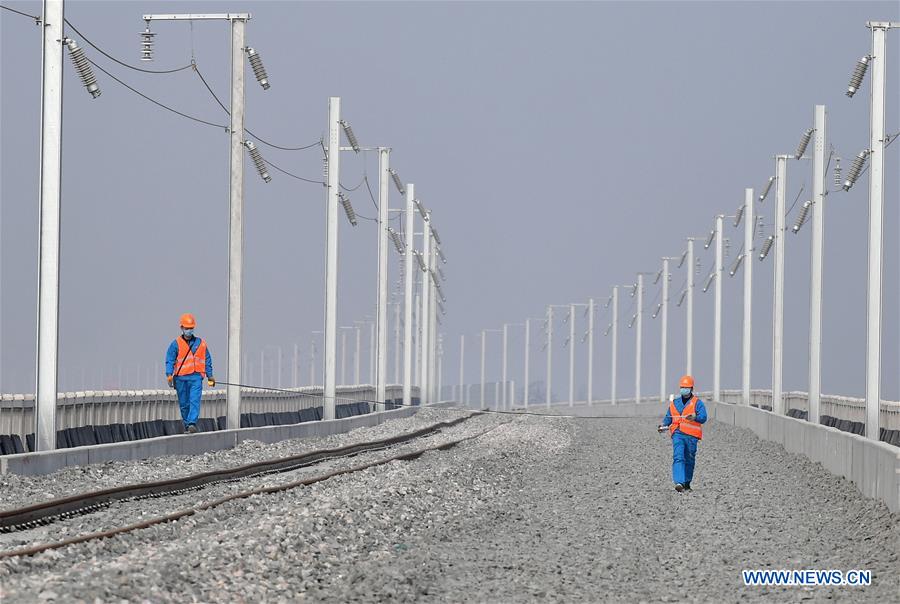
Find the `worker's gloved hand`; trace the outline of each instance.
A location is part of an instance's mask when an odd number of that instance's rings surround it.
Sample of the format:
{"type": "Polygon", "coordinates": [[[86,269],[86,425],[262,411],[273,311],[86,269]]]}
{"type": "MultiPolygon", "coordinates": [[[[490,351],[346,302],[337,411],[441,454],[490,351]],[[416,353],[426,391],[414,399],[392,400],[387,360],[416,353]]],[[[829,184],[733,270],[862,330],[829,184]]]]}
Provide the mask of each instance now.
{"type": "Polygon", "coordinates": [[[174,376],[170,375],[167,376],[167,381],[169,386],[174,388],[174,376]]]}
{"type": "Polygon", "coordinates": [[[668,429],[666,426],[660,425],[657,427],[657,431],[661,433],[662,432],[666,431],[668,429]]]}
{"type": "Polygon", "coordinates": [[[684,418],[690,421],[695,421],[696,417],[696,415],[694,414],[689,414],[684,418]]]}
{"type": "Polygon", "coordinates": [[[215,378],[211,376],[209,377],[208,378],[207,383],[209,387],[214,387],[216,383],[215,378]]]}

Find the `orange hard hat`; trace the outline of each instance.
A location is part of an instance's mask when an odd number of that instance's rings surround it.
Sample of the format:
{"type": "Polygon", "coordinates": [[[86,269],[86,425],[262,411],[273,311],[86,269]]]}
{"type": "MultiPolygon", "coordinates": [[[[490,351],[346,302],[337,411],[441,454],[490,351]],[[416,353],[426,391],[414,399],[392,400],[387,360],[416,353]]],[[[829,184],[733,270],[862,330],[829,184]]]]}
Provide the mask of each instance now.
{"type": "Polygon", "coordinates": [[[693,389],[694,385],[694,381],[693,377],[689,375],[685,375],[680,379],[680,383],[679,387],[684,388],[689,388],[693,389]]]}
{"type": "Polygon", "coordinates": [[[189,313],[181,314],[180,321],[180,326],[184,328],[195,328],[196,324],[195,318],[193,314],[189,313]]]}

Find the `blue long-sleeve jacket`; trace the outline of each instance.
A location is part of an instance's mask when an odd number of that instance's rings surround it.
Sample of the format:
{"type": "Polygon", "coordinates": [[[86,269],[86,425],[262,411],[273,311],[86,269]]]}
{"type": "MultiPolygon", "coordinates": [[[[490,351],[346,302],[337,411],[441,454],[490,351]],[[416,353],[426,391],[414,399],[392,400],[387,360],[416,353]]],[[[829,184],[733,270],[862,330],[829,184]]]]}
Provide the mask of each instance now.
{"type": "MultiPolygon", "coordinates": [[[[167,350],[165,362],[165,369],[166,375],[173,375],[175,370],[175,364],[178,354],[178,347],[177,338],[171,342],[167,350]]],[[[208,378],[213,377],[213,369],[211,353],[207,345],[206,358],[206,374],[208,378]]],[[[200,345],[202,340],[198,337],[194,337],[190,343],[191,351],[195,353],[200,345]]]]}
{"type": "MultiPolygon", "coordinates": [[[[701,424],[705,423],[708,418],[707,411],[702,400],[698,398],[695,408],[695,421],[701,424]]],[[[690,398],[686,401],[679,396],[674,399],[675,406],[679,414],[682,414],[684,409],[690,401],[690,398]]],[[[668,426],[672,424],[671,408],[667,406],[666,414],[662,422],[662,426],[668,426]]]]}

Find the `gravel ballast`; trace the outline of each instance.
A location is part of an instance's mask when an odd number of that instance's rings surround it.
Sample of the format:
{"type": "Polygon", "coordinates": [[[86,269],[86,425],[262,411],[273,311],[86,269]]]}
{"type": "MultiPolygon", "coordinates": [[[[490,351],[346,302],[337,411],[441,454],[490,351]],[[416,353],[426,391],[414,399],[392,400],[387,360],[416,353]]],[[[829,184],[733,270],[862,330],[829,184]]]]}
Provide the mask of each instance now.
{"type": "MultiPolygon", "coordinates": [[[[484,436],[444,452],[430,453],[415,461],[393,463],[286,492],[232,502],[184,520],[110,539],[0,563],[1,602],[62,601],[236,602],[361,601],[527,602],[532,601],[769,601],[826,600],[893,602],[900,593],[900,519],[879,502],[862,497],[849,482],[831,475],[820,466],[732,426],[710,423],[700,446],[693,493],[677,494],[670,485],[671,447],[667,436],[656,434],[654,419],[579,419],[493,416],[462,423],[456,436],[498,426],[484,436]],[[767,588],[743,587],[740,570],[753,569],[871,569],[874,583],[868,587],[767,588]]],[[[27,486],[40,492],[39,480],[27,486]]]]}
{"type": "MultiPolygon", "coordinates": [[[[95,465],[70,467],[45,476],[0,475],[0,509],[9,509],[70,495],[135,483],[164,480],[298,454],[316,449],[333,448],[361,442],[382,439],[419,429],[440,422],[452,420],[470,413],[462,411],[424,408],[411,417],[396,419],[375,426],[356,429],[346,433],[314,438],[292,439],[270,444],[250,440],[242,442],[233,448],[191,456],[184,455],[159,457],[138,461],[110,462],[95,465]]],[[[192,438],[187,434],[182,438],[192,438]]]]}

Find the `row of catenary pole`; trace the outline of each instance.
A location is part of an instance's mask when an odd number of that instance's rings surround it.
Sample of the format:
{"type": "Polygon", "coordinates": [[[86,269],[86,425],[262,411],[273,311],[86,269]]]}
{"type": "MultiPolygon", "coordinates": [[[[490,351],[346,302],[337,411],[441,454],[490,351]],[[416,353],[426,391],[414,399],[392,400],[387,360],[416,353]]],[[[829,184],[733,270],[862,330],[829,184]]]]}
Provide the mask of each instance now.
{"type": "MultiPolygon", "coordinates": [[[[391,240],[402,255],[404,289],[403,405],[412,405],[412,383],[419,382],[421,403],[427,403],[437,395],[438,313],[444,314],[443,272],[437,264],[446,261],[431,213],[416,197],[414,184],[404,184],[390,165],[391,147],[362,148],[348,122],[341,118],[341,98],[329,97],[327,139],[321,143],[325,155],[326,223],[326,267],[323,363],[323,420],[335,419],[336,389],[338,241],[338,207],[342,206],[349,222],[356,227],[357,217],[348,197],[340,189],[340,152],[376,152],[378,156],[378,226],[377,285],[375,324],[376,339],[375,378],[377,404],[385,401],[387,361],[388,247],[391,240]],[[412,345],[414,275],[421,274],[420,321],[417,356],[419,376],[413,376],[412,345]],[[392,180],[405,200],[403,209],[389,209],[389,184],[392,180]],[[401,212],[406,225],[402,236],[389,227],[390,212],[401,212]],[[416,236],[421,237],[421,250],[413,248],[416,236]],[[342,133],[349,146],[341,145],[342,133]]],[[[38,451],[55,449],[58,364],[60,202],[61,198],[63,47],[67,47],[79,78],[94,99],[102,94],[83,49],[65,34],[64,0],[46,0],[41,17],[43,44],[41,106],[41,125],[38,324],[35,417],[36,446],[38,451]]],[[[245,31],[251,13],[197,14],[144,14],[147,29],[141,33],[142,60],[152,60],[153,36],[149,25],[155,21],[227,21],[231,27],[231,88],[228,131],[230,148],[227,343],[227,387],[226,427],[240,427],[243,296],[243,182],[245,149],[263,181],[272,180],[256,144],[244,137],[244,54],[264,90],[272,88],[258,52],[245,45],[245,31]]]]}
{"type": "MultiPolygon", "coordinates": [[[[752,318],[753,255],[764,261],[774,247],[774,270],[772,344],[772,412],[785,415],[783,382],[785,249],[787,176],[789,160],[801,160],[812,141],[812,198],[803,203],[790,230],[796,235],[811,217],[811,263],[809,325],[809,422],[819,423],[821,395],[822,297],[824,213],[828,191],[826,187],[826,106],[815,105],[813,128],[806,129],[794,154],[775,155],[775,175],[770,177],[757,199],[752,188],[745,189],[744,200],[734,215],[716,214],[713,230],[706,236],[687,237],[686,248],[680,257],[664,257],[654,282],[662,281],[661,301],[652,315],[661,317],[660,401],[666,399],[668,318],[670,262],[679,261],[678,267],[686,265],[686,289],[680,293],[678,305],[686,301],[685,373],[693,374],[693,304],[695,268],[694,242],[704,240],[704,249],[714,245],[714,266],[702,288],[705,293],[714,281],[713,400],[721,400],[722,284],[724,268],[724,219],[733,219],[735,228],[744,223],[744,246],[727,272],[733,277],[743,268],[743,304],[741,388],[743,405],[750,405],[752,318]],[[756,246],[761,221],[754,209],[754,202],[763,203],[775,185],[774,233],[756,246]]],[[[866,22],[872,33],[872,51],[857,62],[845,95],[852,98],[860,88],[867,71],[871,68],[870,145],[855,157],[845,179],[841,180],[839,167],[834,171],[837,190],[849,191],[863,173],[865,162],[869,161],[869,206],[866,323],[866,437],[878,440],[881,393],[881,367],[884,182],[884,150],[892,141],[885,133],[886,32],[900,26],[900,22],[866,22]]],[[[543,322],[547,363],[545,395],[548,408],[552,401],[552,362],[554,309],[565,308],[570,331],[565,343],[569,348],[569,404],[574,404],[575,315],[577,306],[585,306],[589,325],[582,341],[588,341],[587,402],[593,401],[593,359],[595,299],[590,299],[587,304],[548,305],[543,322]]],[[[639,272],[633,284],[613,286],[605,307],[611,306],[612,320],[605,334],[611,334],[610,401],[617,402],[619,288],[630,288],[637,309],[627,326],[635,328],[635,402],[641,401],[642,332],[644,279],[653,272],[639,272]]],[[[481,330],[481,363],[480,402],[485,405],[485,354],[487,333],[502,333],[501,384],[500,404],[508,408],[514,404],[507,372],[508,328],[523,325],[525,336],[523,405],[529,406],[530,334],[532,318],[522,323],[504,324],[502,329],[481,330]]],[[[460,397],[465,389],[464,370],[465,335],[460,336],[460,397]]]]}

